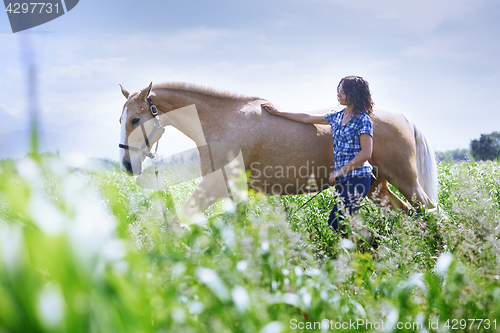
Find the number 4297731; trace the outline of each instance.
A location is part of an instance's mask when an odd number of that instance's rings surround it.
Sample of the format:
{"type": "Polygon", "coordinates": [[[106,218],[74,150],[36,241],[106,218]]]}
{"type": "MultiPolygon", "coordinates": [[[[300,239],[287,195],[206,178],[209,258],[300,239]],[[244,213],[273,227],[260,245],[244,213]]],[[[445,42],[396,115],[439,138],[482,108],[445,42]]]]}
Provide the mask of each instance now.
{"type": "Polygon", "coordinates": [[[30,13],[32,14],[37,13],[42,14],[40,13],[45,13],[49,14],[53,12],[58,13],[59,11],[59,5],[57,2],[54,6],[52,3],[11,3],[6,7],[6,11],[10,14],[23,14],[30,13]]]}
{"type": "Polygon", "coordinates": [[[451,330],[460,329],[462,330],[467,329],[478,329],[482,328],[487,330],[491,328],[496,330],[497,325],[496,324],[496,320],[482,319],[460,319],[462,320],[454,319],[448,319],[443,326],[451,330]]]}

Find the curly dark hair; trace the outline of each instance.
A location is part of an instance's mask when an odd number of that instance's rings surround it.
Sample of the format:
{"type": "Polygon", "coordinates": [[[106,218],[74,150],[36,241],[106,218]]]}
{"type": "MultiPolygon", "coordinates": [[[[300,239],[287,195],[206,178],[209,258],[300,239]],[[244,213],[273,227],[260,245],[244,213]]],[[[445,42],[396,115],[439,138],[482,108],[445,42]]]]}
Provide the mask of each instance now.
{"type": "Polygon", "coordinates": [[[337,88],[337,93],[340,89],[341,83],[343,90],[346,95],[346,101],[348,104],[353,106],[353,110],[356,115],[364,111],[371,117],[373,113],[373,106],[374,104],[372,100],[368,82],[359,76],[348,76],[343,78],[342,78],[337,88]]]}

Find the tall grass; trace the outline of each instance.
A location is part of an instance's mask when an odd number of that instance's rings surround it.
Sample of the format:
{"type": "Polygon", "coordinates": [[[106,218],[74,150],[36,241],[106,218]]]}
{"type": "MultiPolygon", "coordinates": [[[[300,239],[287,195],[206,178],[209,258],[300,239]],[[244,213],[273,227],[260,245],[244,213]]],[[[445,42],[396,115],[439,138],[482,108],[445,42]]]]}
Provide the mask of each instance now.
{"type": "Polygon", "coordinates": [[[288,207],[297,207],[310,196],[268,197],[256,195],[229,213],[224,211],[222,202],[206,212],[208,223],[182,230],[164,222],[160,205],[166,204],[168,221],[175,216],[175,206],[190,195],[199,180],[184,182],[174,170],[163,175],[169,191],[158,192],[137,187],[134,179],[116,170],[79,171],[70,169],[58,158],[45,157],[0,163],[0,332],[275,332],[320,331],[317,323],[326,318],[332,331],[359,332],[380,331],[443,332],[457,320],[457,331],[493,331],[493,320],[500,317],[499,246],[500,165],[496,162],[482,163],[439,164],[439,211],[389,212],[365,200],[359,216],[350,219],[343,235],[332,233],[325,223],[335,195],[329,190],[324,192],[286,222],[284,211],[288,207]],[[466,329],[460,329],[461,319],[490,319],[490,330],[469,320],[466,329]]]}

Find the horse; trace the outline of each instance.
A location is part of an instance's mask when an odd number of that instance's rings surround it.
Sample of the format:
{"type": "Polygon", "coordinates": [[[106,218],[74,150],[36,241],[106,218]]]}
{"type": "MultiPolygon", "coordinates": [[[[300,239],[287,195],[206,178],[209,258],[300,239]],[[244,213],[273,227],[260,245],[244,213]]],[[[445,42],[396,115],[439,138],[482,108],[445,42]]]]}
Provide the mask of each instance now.
{"type": "MultiPolygon", "coordinates": [[[[333,169],[333,143],[331,129],[329,125],[305,124],[269,114],[260,106],[268,100],[236,94],[187,83],[164,83],[151,85],[137,92],[130,93],[120,85],[122,93],[126,99],[120,119],[121,127],[120,160],[121,169],[131,175],[139,175],[142,171],[142,163],[147,155],[151,156],[152,145],[160,139],[163,132],[154,129],[160,127],[173,126],[193,140],[199,152],[202,180],[182,209],[184,217],[199,215],[217,200],[231,196],[227,174],[219,171],[238,155],[240,166],[249,173],[248,184],[251,189],[270,195],[293,195],[314,192],[328,183],[329,174],[333,169]],[[139,151],[127,148],[140,146],[139,151]]],[[[373,150],[370,162],[378,179],[370,187],[368,198],[376,196],[391,209],[409,209],[408,205],[389,189],[388,181],[413,205],[419,207],[419,203],[427,208],[434,208],[437,203],[437,169],[434,152],[422,131],[409,119],[403,115],[375,109],[373,119],[373,150]]],[[[332,111],[328,109],[315,111],[319,114],[332,111]]]]}

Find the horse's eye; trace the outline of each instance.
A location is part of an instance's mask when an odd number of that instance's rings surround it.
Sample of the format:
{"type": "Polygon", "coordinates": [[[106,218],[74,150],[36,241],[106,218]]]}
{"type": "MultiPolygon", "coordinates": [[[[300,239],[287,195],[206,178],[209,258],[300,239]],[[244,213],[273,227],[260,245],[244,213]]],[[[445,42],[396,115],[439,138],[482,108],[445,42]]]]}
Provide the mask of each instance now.
{"type": "Polygon", "coordinates": [[[137,125],[135,124],[139,123],[140,119],[141,118],[135,117],[131,120],[131,124],[133,125],[137,125]]]}

